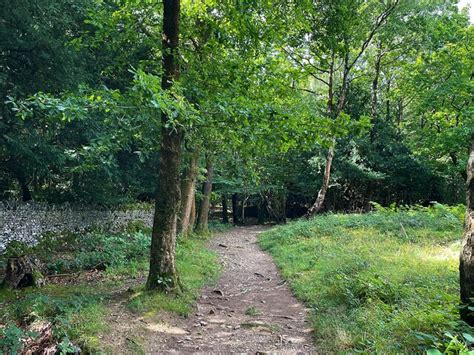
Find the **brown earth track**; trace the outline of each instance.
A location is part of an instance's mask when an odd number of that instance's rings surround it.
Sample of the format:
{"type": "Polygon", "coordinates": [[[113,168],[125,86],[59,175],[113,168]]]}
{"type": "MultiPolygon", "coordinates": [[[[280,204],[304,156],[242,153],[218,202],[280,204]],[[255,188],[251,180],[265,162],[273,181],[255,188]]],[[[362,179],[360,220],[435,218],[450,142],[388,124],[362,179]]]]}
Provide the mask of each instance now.
{"type": "Polygon", "coordinates": [[[152,318],[138,318],[125,310],[122,304],[111,305],[112,314],[110,317],[111,331],[106,338],[113,353],[135,353],[133,343],[138,339],[145,353],[278,353],[282,354],[301,353],[316,353],[311,336],[311,329],[307,319],[308,310],[295,299],[287,285],[280,277],[278,270],[270,256],[261,250],[257,244],[257,235],[265,229],[261,226],[235,228],[215,237],[209,242],[209,247],[218,253],[222,264],[222,274],[217,284],[205,288],[197,302],[195,311],[187,318],[166,314],[160,314],[152,318]]]}

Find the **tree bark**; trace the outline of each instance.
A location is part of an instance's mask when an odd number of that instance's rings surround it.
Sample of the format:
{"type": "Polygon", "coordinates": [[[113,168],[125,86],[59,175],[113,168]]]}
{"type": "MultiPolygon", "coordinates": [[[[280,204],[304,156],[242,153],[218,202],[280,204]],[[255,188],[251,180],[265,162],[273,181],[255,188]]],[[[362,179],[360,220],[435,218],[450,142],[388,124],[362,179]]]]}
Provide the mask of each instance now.
{"type": "Polygon", "coordinates": [[[195,193],[193,193],[192,200],[191,211],[190,215],[189,224],[190,231],[191,233],[194,228],[194,227],[196,219],[196,197],[195,193]]]}
{"type": "Polygon", "coordinates": [[[381,62],[383,54],[382,49],[382,45],[380,41],[377,47],[378,47],[375,63],[375,73],[374,78],[372,82],[372,92],[371,105],[372,127],[370,133],[370,141],[372,142],[374,141],[378,123],[378,88],[381,66],[381,62]]]}
{"type": "Polygon", "coordinates": [[[222,196],[222,221],[224,224],[228,224],[229,223],[228,212],[227,200],[227,196],[228,195],[224,194],[222,196]]]}
{"type": "MultiPolygon", "coordinates": [[[[169,118],[163,111],[160,116],[162,121],[158,184],[153,225],[150,258],[150,268],[146,286],[148,290],[158,289],[164,291],[171,291],[176,289],[179,283],[176,267],[175,256],[177,220],[180,204],[180,174],[181,146],[182,140],[180,132],[175,128],[167,125],[169,118]]],[[[163,50],[162,59],[163,73],[161,85],[163,90],[168,90],[179,77],[178,53],[179,35],[180,0],[163,0],[163,37],[162,42],[163,50]]]]}
{"type": "Polygon", "coordinates": [[[39,287],[45,284],[45,280],[42,274],[40,265],[38,261],[32,257],[28,256],[21,256],[19,257],[12,257],[8,259],[7,266],[3,283],[6,287],[13,289],[18,289],[33,286],[39,287]]]}
{"type": "Polygon", "coordinates": [[[330,179],[331,168],[334,156],[334,149],[332,146],[328,151],[326,162],[325,171],[324,173],[322,186],[319,191],[315,202],[307,212],[307,217],[313,216],[319,212],[322,208],[324,204],[326,194],[329,187],[330,179]]]}
{"type": "Polygon", "coordinates": [[[181,199],[180,216],[178,220],[178,233],[187,234],[192,230],[192,226],[190,222],[192,207],[194,200],[196,180],[198,171],[198,161],[199,155],[198,151],[194,151],[191,157],[190,164],[185,173],[185,175],[181,182],[181,199]]]}
{"type": "Polygon", "coordinates": [[[213,166],[212,162],[209,157],[207,160],[206,167],[207,171],[206,176],[206,180],[203,184],[202,197],[202,201],[201,201],[197,220],[196,231],[203,233],[208,233],[208,220],[210,205],[210,199],[212,190],[213,170],[213,166]]]}
{"type": "Polygon", "coordinates": [[[236,225],[239,223],[238,208],[238,197],[237,193],[233,193],[232,196],[232,212],[233,224],[236,225]]]}
{"type": "Polygon", "coordinates": [[[244,196],[246,197],[242,200],[241,215],[241,223],[244,224],[245,224],[245,208],[247,201],[249,197],[250,196],[244,196]]]}
{"type": "Polygon", "coordinates": [[[466,187],[467,203],[466,207],[465,228],[460,259],[460,264],[459,268],[460,272],[460,290],[461,302],[466,306],[461,309],[461,318],[467,323],[472,326],[474,326],[474,312],[467,307],[473,307],[474,303],[472,300],[474,297],[474,133],[472,133],[471,138],[469,156],[466,172],[467,174],[466,187]]]}

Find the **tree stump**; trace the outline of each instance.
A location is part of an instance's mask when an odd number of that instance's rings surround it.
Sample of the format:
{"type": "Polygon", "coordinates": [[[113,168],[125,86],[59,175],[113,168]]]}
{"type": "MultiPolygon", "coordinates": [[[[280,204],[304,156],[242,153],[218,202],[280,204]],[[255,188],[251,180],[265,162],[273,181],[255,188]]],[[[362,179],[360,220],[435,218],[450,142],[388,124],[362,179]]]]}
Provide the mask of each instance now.
{"type": "Polygon", "coordinates": [[[14,289],[18,289],[33,286],[39,287],[45,284],[45,279],[41,271],[40,263],[34,258],[30,256],[21,256],[19,257],[12,257],[8,259],[5,277],[3,284],[5,286],[14,289]]]}

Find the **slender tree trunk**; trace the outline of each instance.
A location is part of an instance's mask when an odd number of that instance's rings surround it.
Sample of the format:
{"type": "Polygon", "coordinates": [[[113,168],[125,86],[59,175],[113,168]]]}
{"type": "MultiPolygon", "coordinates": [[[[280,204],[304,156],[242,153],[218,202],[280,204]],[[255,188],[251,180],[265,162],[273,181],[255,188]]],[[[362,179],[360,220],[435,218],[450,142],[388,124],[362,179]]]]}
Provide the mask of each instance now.
{"type": "Polygon", "coordinates": [[[330,179],[331,168],[334,156],[334,149],[332,146],[328,151],[326,162],[325,170],[323,178],[323,182],[315,202],[312,206],[307,213],[307,217],[310,217],[318,213],[323,207],[327,191],[329,187],[330,179]]]}
{"type": "Polygon", "coordinates": [[[379,42],[378,46],[378,50],[375,63],[375,73],[374,78],[372,82],[372,94],[371,105],[372,127],[370,133],[370,139],[372,143],[374,141],[378,123],[378,88],[381,66],[382,55],[383,57],[381,42],[379,42]]]}
{"type": "MultiPolygon", "coordinates": [[[[162,111],[161,144],[159,166],[159,182],[157,190],[150,256],[150,268],[146,286],[148,290],[159,289],[165,291],[171,291],[180,286],[175,262],[175,255],[177,220],[180,204],[180,167],[182,138],[180,133],[173,127],[166,127],[169,119],[162,111]]],[[[161,86],[165,91],[173,85],[173,81],[179,79],[178,53],[180,5],[180,0],[163,0],[163,38],[162,42],[163,50],[163,74],[161,86]]]]}
{"type": "Polygon", "coordinates": [[[241,218],[242,225],[243,224],[245,224],[245,208],[247,201],[249,197],[247,195],[242,201],[241,218]]]}
{"type": "MultiPolygon", "coordinates": [[[[348,71],[347,67],[348,63],[348,54],[346,54],[342,87],[338,105],[335,108],[334,99],[334,68],[335,56],[333,51],[329,73],[327,111],[328,116],[335,120],[344,107],[347,87],[348,71]]],[[[318,213],[322,208],[324,204],[326,194],[329,187],[330,176],[336,141],[334,138],[332,146],[329,149],[327,154],[325,170],[323,177],[323,182],[316,199],[314,203],[308,211],[306,215],[307,218],[311,217],[318,213]]]]}
{"type": "Polygon", "coordinates": [[[469,154],[469,158],[466,171],[467,173],[466,188],[467,200],[465,224],[465,230],[462,244],[462,248],[460,258],[460,290],[461,302],[466,306],[461,309],[461,318],[467,323],[472,326],[474,326],[474,312],[466,307],[474,307],[474,303],[472,300],[474,297],[474,133],[471,134],[471,144],[469,154]]]}
{"type": "Polygon", "coordinates": [[[181,199],[180,216],[178,220],[178,233],[187,234],[192,230],[192,226],[190,221],[192,206],[194,202],[195,188],[198,169],[198,161],[199,155],[198,151],[194,151],[191,157],[190,164],[185,173],[185,175],[181,182],[181,199]]]}
{"type": "Polygon", "coordinates": [[[191,211],[190,216],[189,223],[190,233],[194,228],[194,227],[196,219],[196,196],[194,192],[193,194],[192,203],[191,207],[191,211]]]}
{"type": "Polygon", "coordinates": [[[229,223],[228,212],[227,200],[227,196],[228,195],[224,194],[222,196],[222,221],[224,224],[228,224],[229,223]]]}
{"type": "Polygon", "coordinates": [[[237,193],[233,193],[232,196],[232,212],[233,224],[236,225],[239,223],[238,208],[238,197],[237,193]]]}
{"type": "Polygon", "coordinates": [[[207,172],[206,175],[206,180],[203,184],[202,196],[202,200],[200,206],[197,221],[196,230],[199,232],[204,232],[204,233],[208,232],[208,220],[210,205],[210,200],[212,189],[213,170],[213,166],[212,162],[208,157],[206,165],[207,172]]]}

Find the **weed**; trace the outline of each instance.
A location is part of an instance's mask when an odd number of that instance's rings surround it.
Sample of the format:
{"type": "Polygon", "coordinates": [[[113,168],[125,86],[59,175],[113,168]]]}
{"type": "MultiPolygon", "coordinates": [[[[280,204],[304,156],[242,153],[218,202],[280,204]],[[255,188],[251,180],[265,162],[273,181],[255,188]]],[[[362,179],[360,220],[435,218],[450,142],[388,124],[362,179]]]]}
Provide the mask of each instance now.
{"type": "Polygon", "coordinates": [[[246,309],[245,314],[251,316],[257,316],[261,314],[261,313],[258,309],[258,308],[254,306],[251,306],[246,309]]]}

